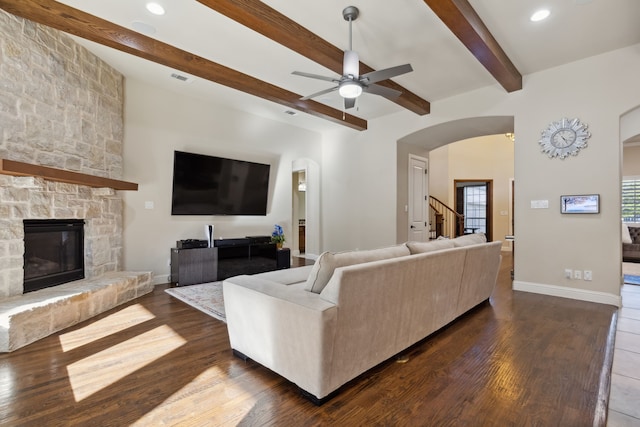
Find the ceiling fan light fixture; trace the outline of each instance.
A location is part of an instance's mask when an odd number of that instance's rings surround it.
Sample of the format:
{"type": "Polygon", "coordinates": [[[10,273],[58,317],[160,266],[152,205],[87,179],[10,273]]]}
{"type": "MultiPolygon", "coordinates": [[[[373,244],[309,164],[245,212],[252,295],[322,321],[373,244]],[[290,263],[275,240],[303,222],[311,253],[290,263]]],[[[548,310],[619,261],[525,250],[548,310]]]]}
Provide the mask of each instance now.
{"type": "Polygon", "coordinates": [[[351,81],[348,81],[341,84],[338,91],[340,95],[344,98],[356,98],[361,95],[363,90],[361,86],[355,82],[351,81]]]}

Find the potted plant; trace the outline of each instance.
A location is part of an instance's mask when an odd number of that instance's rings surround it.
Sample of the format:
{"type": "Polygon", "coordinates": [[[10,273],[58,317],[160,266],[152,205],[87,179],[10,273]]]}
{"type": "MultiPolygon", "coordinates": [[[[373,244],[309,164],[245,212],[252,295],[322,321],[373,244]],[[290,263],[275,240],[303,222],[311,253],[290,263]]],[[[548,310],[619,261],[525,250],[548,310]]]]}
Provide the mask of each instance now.
{"type": "Polygon", "coordinates": [[[272,243],[276,243],[276,245],[278,249],[282,248],[283,244],[285,241],[285,236],[282,227],[277,224],[276,224],[272,233],[271,237],[271,241],[272,243]]]}

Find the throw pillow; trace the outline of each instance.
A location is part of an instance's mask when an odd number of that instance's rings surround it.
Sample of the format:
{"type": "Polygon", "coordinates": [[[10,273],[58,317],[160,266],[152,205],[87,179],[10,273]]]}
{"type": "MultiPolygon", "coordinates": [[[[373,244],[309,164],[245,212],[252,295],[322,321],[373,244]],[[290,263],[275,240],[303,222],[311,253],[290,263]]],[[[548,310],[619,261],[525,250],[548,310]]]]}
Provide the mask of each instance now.
{"type": "Polygon", "coordinates": [[[622,223],[622,243],[632,244],[632,240],[630,234],[628,225],[624,223],[622,223]]]}
{"type": "Polygon", "coordinates": [[[484,233],[473,233],[475,234],[470,234],[457,237],[453,240],[455,247],[459,247],[478,244],[486,243],[486,237],[484,233]]]}
{"type": "Polygon", "coordinates": [[[310,273],[305,286],[305,290],[320,294],[331,278],[335,269],[340,267],[393,258],[412,254],[405,244],[389,247],[370,250],[349,251],[336,253],[326,252],[322,253],[315,263],[310,273]]]}
{"type": "Polygon", "coordinates": [[[442,239],[440,240],[436,240],[425,242],[407,242],[407,246],[412,254],[424,253],[429,252],[437,251],[442,249],[455,248],[453,240],[449,239],[442,239]]]}

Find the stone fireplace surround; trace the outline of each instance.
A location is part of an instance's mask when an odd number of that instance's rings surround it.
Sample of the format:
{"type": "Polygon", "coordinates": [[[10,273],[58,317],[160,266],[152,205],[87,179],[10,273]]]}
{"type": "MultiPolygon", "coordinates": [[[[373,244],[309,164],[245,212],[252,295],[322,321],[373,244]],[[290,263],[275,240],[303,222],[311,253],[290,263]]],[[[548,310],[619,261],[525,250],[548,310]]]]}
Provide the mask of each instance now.
{"type": "MultiPolygon", "coordinates": [[[[95,188],[83,185],[62,183],[31,176],[19,177],[0,174],[0,352],[12,351],[27,344],[152,290],[150,272],[134,273],[122,271],[123,202],[121,197],[113,188],[95,188]],[[45,219],[49,218],[76,218],[85,220],[85,279],[56,287],[23,294],[24,219],[45,219]]],[[[123,109],[124,92],[122,75],[61,32],[19,18],[0,10],[0,79],[3,83],[0,93],[0,158],[115,179],[122,178],[123,109]]]]}
{"type": "Polygon", "coordinates": [[[3,267],[0,274],[0,289],[3,293],[0,299],[0,352],[9,352],[70,326],[152,291],[151,272],[124,272],[120,270],[122,225],[122,198],[112,188],[93,188],[81,185],[53,182],[37,177],[17,177],[0,175],[0,203],[4,209],[8,208],[8,219],[0,219],[0,263],[3,267]],[[23,294],[24,219],[52,219],[73,218],[85,220],[85,251],[84,258],[86,279],[23,294]]]}

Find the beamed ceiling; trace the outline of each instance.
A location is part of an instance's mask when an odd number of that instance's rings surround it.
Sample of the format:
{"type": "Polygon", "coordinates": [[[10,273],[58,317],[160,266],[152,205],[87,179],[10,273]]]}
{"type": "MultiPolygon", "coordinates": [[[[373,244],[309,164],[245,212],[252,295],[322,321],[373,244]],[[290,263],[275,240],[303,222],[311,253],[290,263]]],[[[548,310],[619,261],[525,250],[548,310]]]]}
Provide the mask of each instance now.
{"type": "Polygon", "coordinates": [[[311,2],[288,0],[157,0],[167,9],[164,16],[151,15],[145,8],[146,0],[64,0],[0,0],[0,7],[10,13],[68,33],[129,78],[136,79],[296,125],[318,130],[339,126],[360,130],[367,129],[367,120],[402,111],[420,115],[430,114],[431,102],[493,84],[507,93],[523,89],[523,75],[640,42],[640,31],[636,21],[640,14],[640,0],[549,0],[543,1],[465,0],[327,1],[311,2]],[[360,74],[410,62],[415,71],[378,83],[383,86],[403,92],[394,102],[369,93],[359,96],[354,109],[344,110],[341,97],[335,92],[302,102],[301,97],[329,88],[333,83],[290,75],[293,70],[335,77],[342,73],[343,51],[348,48],[349,24],[342,18],[342,9],[351,5],[360,8],[360,15],[353,24],[353,49],[360,54],[360,74]],[[534,24],[527,18],[542,5],[552,10],[551,18],[534,24]],[[170,78],[176,73],[188,77],[186,84],[170,78]],[[294,117],[282,114],[286,110],[305,113],[294,117]]]}

